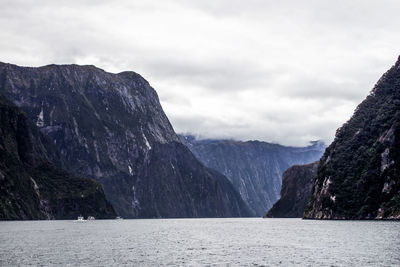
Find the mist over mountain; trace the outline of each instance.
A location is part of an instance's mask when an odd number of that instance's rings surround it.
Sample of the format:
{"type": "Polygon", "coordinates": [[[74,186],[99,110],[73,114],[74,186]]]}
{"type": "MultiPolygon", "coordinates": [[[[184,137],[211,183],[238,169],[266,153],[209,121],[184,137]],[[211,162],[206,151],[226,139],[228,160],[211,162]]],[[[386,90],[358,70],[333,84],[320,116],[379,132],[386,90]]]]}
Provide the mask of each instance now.
{"type": "Polygon", "coordinates": [[[310,146],[302,147],[291,147],[259,141],[249,141],[245,142],[230,140],[219,140],[211,139],[199,140],[192,136],[185,136],[181,135],[180,137],[183,142],[205,166],[216,170],[222,173],[229,179],[245,201],[255,213],[258,216],[263,216],[280,197],[282,181],[282,175],[285,170],[294,165],[311,163],[319,159],[323,153],[325,148],[325,144],[319,141],[311,142],[310,146]]]}

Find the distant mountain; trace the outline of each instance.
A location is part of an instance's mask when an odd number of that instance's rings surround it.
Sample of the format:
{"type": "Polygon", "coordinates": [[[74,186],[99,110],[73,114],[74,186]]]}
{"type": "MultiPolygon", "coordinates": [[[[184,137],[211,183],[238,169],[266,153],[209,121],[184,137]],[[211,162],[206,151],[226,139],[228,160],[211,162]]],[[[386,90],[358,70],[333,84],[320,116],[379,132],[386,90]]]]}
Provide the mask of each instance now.
{"type": "Polygon", "coordinates": [[[57,152],[52,145],[27,118],[24,112],[0,95],[0,219],[75,219],[78,215],[93,216],[97,218],[112,218],[116,216],[112,207],[106,200],[102,187],[99,183],[91,179],[74,176],[58,166],[59,161],[57,152]]]}
{"type": "Polygon", "coordinates": [[[37,68],[21,67],[15,65],[0,63],[0,92],[25,111],[27,115],[54,144],[61,153],[61,160],[65,167],[74,173],[94,178],[103,184],[106,195],[119,215],[128,218],[179,217],[225,217],[252,216],[251,212],[226,177],[203,166],[180,141],[163,111],[156,93],[146,80],[134,72],[108,73],[93,66],[63,65],[51,65],[37,68]]]}
{"type": "Polygon", "coordinates": [[[268,218],[301,218],[310,198],[311,192],[316,175],[319,162],[315,162],[307,165],[296,165],[291,167],[283,173],[281,194],[281,198],[275,203],[265,216],[268,218]]]}
{"type": "Polygon", "coordinates": [[[257,216],[264,216],[265,214],[280,197],[280,193],[282,181],[282,173],[291,166],[298,164],[305,164],[319,160],[326,146],[321,142],[312,142],[311,146],[303,147],[288,147],[280,145],[257,141],[250,141],[244,142],[229,140],[198,140],[192,136],[180,136],[182,141],[195,155],[203,164],[224,174],[233,184],[244,200],[250,207],[257,216]]]}
{"type": "Polygon", "coordinates": [[[318,174],[314,184],[311,199],[303,218],[318,219],[400,219],[400,58],[393,67],[382,76],[366,99],[359,105],[350,120],[337,130],[335,140],[327,149],[321,160],[318,170],[318,174]]]}

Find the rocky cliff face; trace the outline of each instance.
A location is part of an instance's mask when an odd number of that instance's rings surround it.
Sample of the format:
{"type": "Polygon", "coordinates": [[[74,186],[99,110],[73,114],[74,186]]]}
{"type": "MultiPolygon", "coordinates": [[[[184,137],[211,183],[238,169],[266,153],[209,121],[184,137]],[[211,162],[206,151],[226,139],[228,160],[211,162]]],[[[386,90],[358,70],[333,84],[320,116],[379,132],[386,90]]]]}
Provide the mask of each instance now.
{"type": "Polygon", "coordinates": [[[337,130],[335,140],[327,149],[321,160],[311,199],[303,218],[318,219],[378,219],[383,218],[400,219],[400,60],[391,69],[383,75],[369,95],[357,108],[350,120],[337,130]]]}
{"type": "Polygon", "coordinates": [[[239,195],[230,184],[225,183],[224,178],[207,169],[193,157],[191,153],[179,140],[162,109],[155,91],[141,76],[133,72],[124,72],[117,74],[108,73],[93,66],[63,65],[53,65],[37,68],[29,68],[1,63],[0,68],[0,92],[24,110],[30,119],[35,121],[41,132],[49,137],[61,152],[61,160],[65,167],[75,173],[95,178],[103,184],[106,195],[120,215],[131,218],[150,217],[202,217],[247,216],[252,215],[239,195]]]}
{"type": "Polygon", "coordinates": [[[311,145],[307,147],[288,147],[264,142],[254,141],[243,142],[228,140],[197,140],[192,136],[181,136],[181,139],[187,146],[203,164],[224,174],[232,183],[239,192],[245,201],[255,213],[258,216],[264,216],[265,214],[279,198],[280,194],[282,179],[282,173],[291,166],[297,164],[304,164],[316,161],[320,158],[325,148],[324,144],[320,142],[315,142],[311,145]]]}
{"type": "Polygon", "coordinates": [[[101,185],[93,180],[86,178],[77,177],[63,170],[57,165],[60,163],[57,152],[49,141],[28,120],[24,112],[0,95],[0,219],[75,219],[78,215],[93,216],[97,218],[115,218],[115,212],[106,199],[101,185]]]}
{"type": "Polygon", "coordinates": [[[296,165],[291,167],[283,173],[282,180],[281,198],[275,203],[265,216],[267,218],[302,218],[305,209],[310,198],[311,192],[315,178],[317,174],[318,162],[305,165],[296,165]]]}

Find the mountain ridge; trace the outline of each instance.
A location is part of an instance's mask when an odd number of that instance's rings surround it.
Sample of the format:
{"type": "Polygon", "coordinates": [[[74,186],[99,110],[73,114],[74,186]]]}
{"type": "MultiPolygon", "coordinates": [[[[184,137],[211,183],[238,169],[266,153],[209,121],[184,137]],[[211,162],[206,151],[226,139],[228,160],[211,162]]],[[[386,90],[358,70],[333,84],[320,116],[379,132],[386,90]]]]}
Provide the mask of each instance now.
{"type": "Polygon", "coordinates": [[[244,141],[205,139],[198,140],[193,136],[185,136],[179,135],[182,141],[195,155],[204,165],[220,172],[226,176],[232,183],[245,201],[250,207],[256,215],[262,217],[272,206],[279,199],[282,181],[281,177],[284,171],[292,165],[299,164],[309,163],[319,159],[323,152],[325,145],[319,141],[312,142],[310,146],[304,147],[290,147],[259,141],[244,141]]]}

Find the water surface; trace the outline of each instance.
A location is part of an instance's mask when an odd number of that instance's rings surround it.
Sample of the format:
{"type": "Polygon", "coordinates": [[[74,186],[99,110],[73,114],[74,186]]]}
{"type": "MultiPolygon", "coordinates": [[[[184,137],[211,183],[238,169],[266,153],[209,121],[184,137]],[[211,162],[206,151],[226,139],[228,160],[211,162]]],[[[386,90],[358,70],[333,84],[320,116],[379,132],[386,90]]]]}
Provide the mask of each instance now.
{"type": "Polygon", "coordinates": [[[147,220],[100,220],[78,223],[71,221],[32,221],[0,222],[0,266],[31,265],[108,266],[113,265],[148,266],[161,265],[208,265],[291,266],[295,265],[308,266],[400,266],[400,222],[386,221],[315,221],[295,219],[276,219],[243,218],[239,219],[169,219],[147,220]]]}

